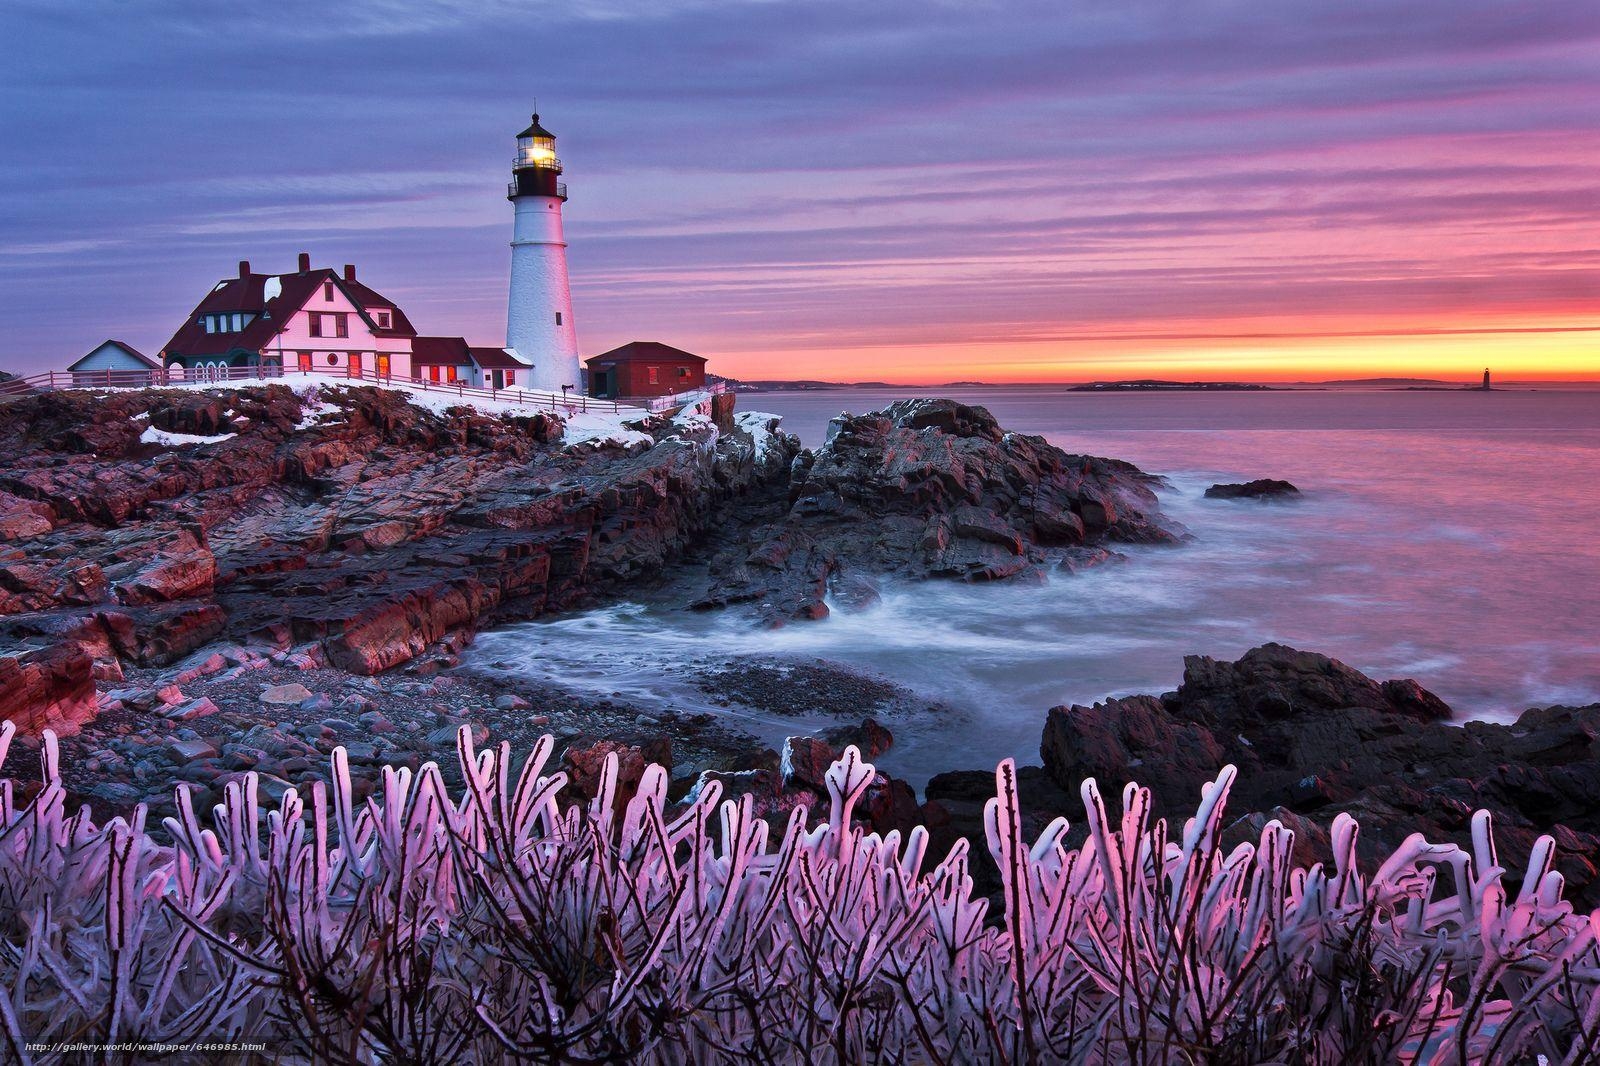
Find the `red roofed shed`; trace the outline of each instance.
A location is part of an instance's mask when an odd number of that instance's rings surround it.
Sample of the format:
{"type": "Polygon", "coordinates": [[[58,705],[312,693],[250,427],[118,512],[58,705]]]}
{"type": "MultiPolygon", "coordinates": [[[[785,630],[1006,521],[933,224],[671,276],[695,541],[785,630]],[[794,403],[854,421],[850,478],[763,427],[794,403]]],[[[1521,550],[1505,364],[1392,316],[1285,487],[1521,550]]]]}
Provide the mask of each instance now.
{"type": "Polygon", "coordinates": [[[659,342],[634,341],[586,360],[590,396],[606,398],[657,397],[705,387],[705,358],[659,342]]]}

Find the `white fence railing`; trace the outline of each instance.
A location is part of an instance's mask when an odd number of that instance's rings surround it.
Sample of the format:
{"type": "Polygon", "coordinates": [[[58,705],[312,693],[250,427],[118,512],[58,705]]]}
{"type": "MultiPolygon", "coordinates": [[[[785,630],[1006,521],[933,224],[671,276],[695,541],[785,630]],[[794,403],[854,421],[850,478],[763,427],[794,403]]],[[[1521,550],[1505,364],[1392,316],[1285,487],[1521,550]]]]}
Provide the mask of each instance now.
{"type": "Polygon", "coordinates": [[[85,388],[144,388],[197,383],[268,383],[281,380],[310,377],[345,383],[395,387],[456,397],[464,401],[480,399],[567,412],[621,413],[644,406],[585,396],[575,391],[563,394],[510,387],[495,389],[474,387],[461,383],[383,375],[369,368],[356,371],[343,368],[286,369],[275,366],[236,366],[131,370],[50,371],[0,382],[0,398],[60,389],[85,388]]]}

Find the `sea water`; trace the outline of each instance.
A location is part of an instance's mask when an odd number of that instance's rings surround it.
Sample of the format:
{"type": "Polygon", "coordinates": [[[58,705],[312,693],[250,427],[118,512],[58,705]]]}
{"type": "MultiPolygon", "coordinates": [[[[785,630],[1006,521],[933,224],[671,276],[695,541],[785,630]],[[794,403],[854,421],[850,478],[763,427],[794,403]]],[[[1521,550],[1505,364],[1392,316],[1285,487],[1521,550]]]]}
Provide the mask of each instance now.
{"type": "MultiPolygon", "coordinates": [[[[1465,717],[1507,722],[1528,706],[1600,700],[1600,392],[1326,392],[1090,394],[1038,389],[940,390],[990,409],[1008,430],[1041,434],[1065,450],[1126,459],[1167,479],[1161,506],[1194,537],[1180,548],[1123,547],[1128,560],[1035,584],[892,583],[873,606],[771,631],[736,609],[711,614],[626,604],[484,634],[472,655],[586,690],[620,694],[645,709],[713,710],[771,743],[821,722],[720,707],[695,681],[696,669],[753,656],[780,661],[821,658],[879,675],[926,697],[930,710],[889,722],[898,740],[882,765],[919,785],[939,770],[990,766],[1002,756],[1034,761],[1047,708],[1176,687],[1185,654],[1232,658],[1269,639],[1331,655],[1377,678],[1414,677],[1465,717]],[[1204,499],[1210,483],[1285,478],[1304,492],[1285,504],[1204,499]]],[[[873,409],[912,392],[851,390],[739,396],[741,409],[772,411],[809,446],[821,443],[830,416],[873,409]]]]}

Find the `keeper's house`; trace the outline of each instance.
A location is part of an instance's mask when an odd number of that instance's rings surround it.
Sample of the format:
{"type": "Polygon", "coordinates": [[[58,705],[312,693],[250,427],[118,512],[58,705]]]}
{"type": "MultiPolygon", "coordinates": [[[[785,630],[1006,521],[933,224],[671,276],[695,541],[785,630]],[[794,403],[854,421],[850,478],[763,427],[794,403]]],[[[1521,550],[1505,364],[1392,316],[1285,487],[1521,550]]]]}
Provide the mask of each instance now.
{"type": "Polygon", "coordinates": [[[707,359],[659,342],[634,341],[586,360],[589,396],[609,399],[650,398],[704,388],[707,359]]]}
{"type": "Polygon", "coordinates": [[[220,281],[203,298],[160,352],[162,366],[200,372],[257,366],[267,372],[319,371],[361,378],[457,381],[480,387],[502,388],[526,384],[530,366],[501,349],[472,349],[459,337],[420,337],[403,311],[393,302],[357,279],[354,266],[345,264],[342,273],[326,268],[311,269],[309,254],[300,253],[297,272],[282,274],[252,273],[249,261],[240,261],[237,276],[220,281]],[[491,368],[475,357],[480,350],[491,368]]]}

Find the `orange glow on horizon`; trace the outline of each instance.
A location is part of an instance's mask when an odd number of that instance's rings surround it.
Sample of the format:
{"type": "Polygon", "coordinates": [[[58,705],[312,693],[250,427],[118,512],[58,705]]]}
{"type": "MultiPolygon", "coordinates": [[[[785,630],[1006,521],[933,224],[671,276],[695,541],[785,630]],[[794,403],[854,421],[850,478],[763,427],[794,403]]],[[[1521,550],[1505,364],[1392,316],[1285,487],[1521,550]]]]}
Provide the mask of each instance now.
{"type": "Polygon", "coordinates": [[[1262,383],[1374,378],[1426,378],[1464,384],[1478,382],[1485,367],[1500,381],[1600,382],[1600,326],[1590,321],[1530,327],[1524,323],[1453,330],[1373,327],[1294,333],[1280,327],[1142,334],[1120,337],[1113,334],[1028,340],[863,344],[771,350],[723,350],[714,359],[716,372],[747,380],[883,381],[890,384],[923,385],[967,380],[991,383],[1066,383],[1147,378],[1262,383]]]}

